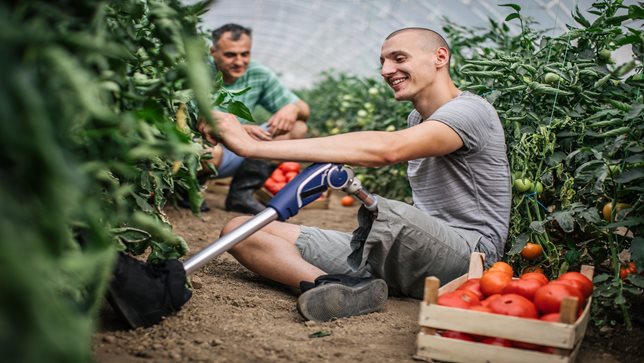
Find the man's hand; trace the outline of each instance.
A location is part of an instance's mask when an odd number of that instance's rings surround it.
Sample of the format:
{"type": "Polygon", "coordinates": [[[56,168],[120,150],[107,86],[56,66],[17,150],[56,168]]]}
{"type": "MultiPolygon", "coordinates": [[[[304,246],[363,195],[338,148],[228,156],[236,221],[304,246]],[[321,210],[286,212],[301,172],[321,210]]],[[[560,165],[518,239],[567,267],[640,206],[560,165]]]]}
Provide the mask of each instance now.
{"type": "MultiPolygon", "coordinates": [[[[247,156],[247,150],[258,141],[255,137],[256,133],[252,136],[244,125],[239,122],[235,115],[219,111],[213,110],[211,112],[216,124],[216,133],[204,122],[205,127],[204,127],[202,132],[208,141],[208,137],[218,140],[224,144],[228,149],[241,156],[247,156]]],[[[254,125],[246,125],[250,126],[254,125]]]]}
{"type": "Polygon", "coordinates": [[[268,129],[272,136],[277,136],[288,133],[292,129],[295,122],[296,122],[299,111],[299,107],[295,104],[288,104],[275,113],[267,122],[268,129]]]}
{"type": "Polygon", "coordinates": [[[246,124],[242,126],[250,136],[256,140],[261,141],[268,141],[272,140],[271,134],[260,126],[248,124],[246,124]]]}
{"type": "Polygon", "coordinates": [[[203,119],[199,119],[197,124],[197,128],[198,130],[206,141],[210,144],[214,146],[218,144],[218,139],[217,141],[216,136],[211,126],[203,119]]]}

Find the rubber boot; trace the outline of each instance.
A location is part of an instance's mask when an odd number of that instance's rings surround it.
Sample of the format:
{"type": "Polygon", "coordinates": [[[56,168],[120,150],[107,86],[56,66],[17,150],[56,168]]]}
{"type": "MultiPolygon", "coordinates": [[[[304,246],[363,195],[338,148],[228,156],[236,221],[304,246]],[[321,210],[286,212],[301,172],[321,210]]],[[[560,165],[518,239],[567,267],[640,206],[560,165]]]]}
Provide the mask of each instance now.
{"type": "Polygon", "coordinates": [[[245,159],[233,177],[225,203],[225,207],[227,211],[239,212],[249,214],[256,214],[264,210],[265,206],[254,198],[254,192],[260,188],[275,169],[276,165],[266,160],[250,159],[245,159]]]}

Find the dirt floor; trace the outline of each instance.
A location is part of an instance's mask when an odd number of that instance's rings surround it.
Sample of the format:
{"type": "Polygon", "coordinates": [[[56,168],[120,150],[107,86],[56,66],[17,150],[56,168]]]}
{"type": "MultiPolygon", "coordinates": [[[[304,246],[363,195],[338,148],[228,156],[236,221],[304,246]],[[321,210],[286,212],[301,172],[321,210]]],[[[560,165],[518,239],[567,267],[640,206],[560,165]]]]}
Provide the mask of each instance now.
{"type": "MultiPolygon", "coordinates": [[[[178,314],[169,317],[160,324],[151,328],[130,330],[106,304],[101,313],[100,327],[94,338],[95,357],[98,363],[173,362],[414,362],[415,338],[418,332],[419,300],[390,298],[383,312],[322,323],[310,322],[301,317],[295,308],[296,292],[290,289],[262,278],[247,270],[225,253],[192,276],[194,286],[193,297],[178,314]]],[[[632,332],[624,332],[618,329],[604,329],[588,328],[577,362],[641,362],[644,355],[644,329],[637,324],[632,332]]],[[[168,208],[167,213],[177,233],[185,238],[194,253],[218,238],[218,234],[224,223],[236,214],[223,211],[224,195],[215,187],[210,187],[205,197],[212,210],[197,218],[185,209],[168,208]]],[[[355,215],[358,207],[342,207],[339,201],[341,194],[331,194],[329,209],[303,209],[291,222],[347,231],[353,230],[356,224],[355,215]]]]}

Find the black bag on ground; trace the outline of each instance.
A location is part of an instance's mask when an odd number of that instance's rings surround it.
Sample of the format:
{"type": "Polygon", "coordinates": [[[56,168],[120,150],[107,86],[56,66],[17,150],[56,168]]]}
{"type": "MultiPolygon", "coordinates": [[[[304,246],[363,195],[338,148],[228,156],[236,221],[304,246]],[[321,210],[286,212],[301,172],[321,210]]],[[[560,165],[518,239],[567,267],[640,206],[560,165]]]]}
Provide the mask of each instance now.
{"type": "Polygon", "coordinates": [[[192,292],[186,286],[186,274],[182,263],[178,259],[166,260],[156,264],[147,264],[119,251],[117,262],[108,290],[107,298],[114,310],[124,318],[132,328],[151,326],[160,322],[164,317],[176,312],[191,298],[192,292]]]}

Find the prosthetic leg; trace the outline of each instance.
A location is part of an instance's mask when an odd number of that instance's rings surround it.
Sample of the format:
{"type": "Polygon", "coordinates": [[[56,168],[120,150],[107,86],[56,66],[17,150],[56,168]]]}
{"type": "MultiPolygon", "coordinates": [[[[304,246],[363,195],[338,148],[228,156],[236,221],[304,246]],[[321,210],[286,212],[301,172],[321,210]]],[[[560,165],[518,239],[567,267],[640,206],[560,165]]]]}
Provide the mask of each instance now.
{"type": "Polygon", "coordinates": [[[368,210],[375,212],[377,208],[377,201],[375,197],[363,189],[358,179],[354,177],[353,170],[342,165],[328,164],[314,164],[306,169],[285,186],[268,204],[263,210],[228,234],[218,239],[183,263],[177,260],[169,260],[157,265],[146,264],[123,254],[119,256],[114,278],[111,282],[108,291],[108,299],[116,311],[120,313],[133,328],[150,326],[158,323],[166,316],[178,311],[191,298],[191,292],[186,286],[186,277],[228,250],[274,220],[284,221],[298,213],[300,209],[315,200],[329,188],[341,190],[354,196],[363,203],[368,210]]]}

